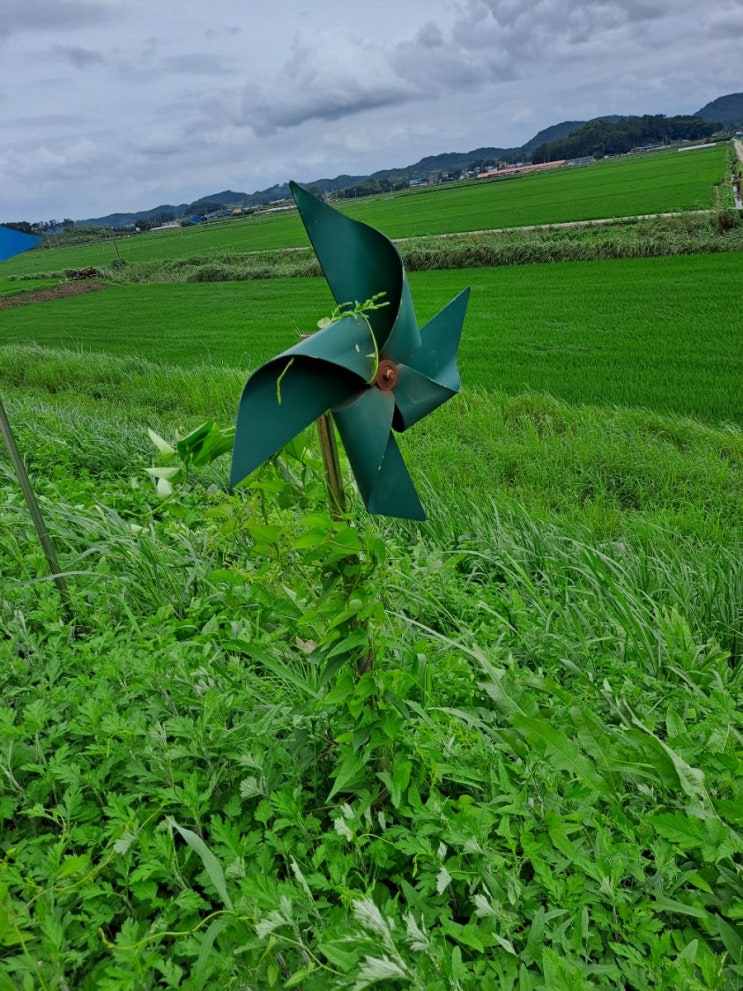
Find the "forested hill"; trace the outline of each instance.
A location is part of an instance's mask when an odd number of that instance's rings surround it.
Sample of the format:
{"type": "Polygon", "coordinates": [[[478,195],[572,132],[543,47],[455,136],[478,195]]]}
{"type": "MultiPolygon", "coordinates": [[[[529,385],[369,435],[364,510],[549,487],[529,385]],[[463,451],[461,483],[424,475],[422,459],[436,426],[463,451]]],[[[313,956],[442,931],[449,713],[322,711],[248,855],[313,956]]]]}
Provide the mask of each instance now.
{"type": "Polygon", "coordinates": [[[598,119],[590,122],[566,137],[556,141],[547,142],[534,149],[531,161],[538,163],[556,160],[627,153],[635,148],[681,140],[698,140],[709,136],[717,130],[720,125],[697,116],[685,116],[667,117],[663,115],[626,116],[616,121],[598,119]]]}
{"type": "Polygon", "coordinates": [[[736,93],[723,96],[707,104],[697,112],[696,116],[728,126],[743,124],[743,93],[736,93]]]}

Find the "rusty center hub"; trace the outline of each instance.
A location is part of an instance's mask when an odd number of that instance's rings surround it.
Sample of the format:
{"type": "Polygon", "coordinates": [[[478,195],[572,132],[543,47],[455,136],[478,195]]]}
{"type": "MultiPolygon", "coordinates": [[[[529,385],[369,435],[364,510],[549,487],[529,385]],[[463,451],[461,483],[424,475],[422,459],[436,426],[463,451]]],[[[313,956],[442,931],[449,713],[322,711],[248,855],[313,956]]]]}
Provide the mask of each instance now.
{"type": "Polygon", "coordinates": [[[399,372],[397,367],[394,362],[388,359],[384,359],[380,361],[375,381],[376,386],[383,391],[389,391],[395,388],[399,377],[399,372]]]}

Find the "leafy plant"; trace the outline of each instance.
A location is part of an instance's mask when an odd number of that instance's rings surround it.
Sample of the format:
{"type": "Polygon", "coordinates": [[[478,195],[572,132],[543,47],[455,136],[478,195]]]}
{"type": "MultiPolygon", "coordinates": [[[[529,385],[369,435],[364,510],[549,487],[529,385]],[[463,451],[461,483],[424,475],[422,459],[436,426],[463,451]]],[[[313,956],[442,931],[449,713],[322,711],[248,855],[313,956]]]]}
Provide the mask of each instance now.
{"type": "Polygon", "coordinates": [[[177,438],[175,448],[152,429],[148,429],[149,437],[158,450],[162,464],[148,468],[147,472],[155,483],[157,494],[164,498],[173,495],[175,484],[187,482],[190,468],[199,468],[210,464],[221,456],[231,451],[235,432],[234,427],[222,428],[218,427],[214,420],[207,420],[183,436],[177,438]]]}

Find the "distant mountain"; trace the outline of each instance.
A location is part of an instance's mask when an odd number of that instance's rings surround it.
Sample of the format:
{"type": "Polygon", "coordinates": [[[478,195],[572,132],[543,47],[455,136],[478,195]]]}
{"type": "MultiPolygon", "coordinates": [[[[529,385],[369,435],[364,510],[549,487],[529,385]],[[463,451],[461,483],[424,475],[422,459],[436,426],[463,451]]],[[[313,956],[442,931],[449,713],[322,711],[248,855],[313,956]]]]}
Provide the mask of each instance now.
{"type": "Polygon", "coordinates": [[[139,220],[144,220],[163,223],[184,215],[188,209],[188,204],[173,205],[165,204],[149,210],[129,213],[115,213],[99,218],[80,220],[75,221],[76,226],[100,226],[121,228],[133,225],[139,220]]]}
{"type": "Polygon", "coordinates": [[[246,194],[229,190],[224,191],[206,196],[192,202],[187,208],[189,212],[197,212],[199,207],[205,204],[215,202],[227,207],[233,208],[242,206],[246,194]]]}
{"type": "MultiPolygon", "coordinates": [[[[339,175],[334,178],[317,179],[306,184],[314,190],[326,193],[350,190],[354,187],[385,188],[385,184],[406,183],[413,179],[424,179],[468,171],[502,162],[530,161],[535,150],[564,140],[589,125],[597,128],[629,119],[618,115],[606,115],[586,121],[570,120],[553,125],[540,131],[519,148],[482,147],[466,152],[452,152],[426,157],[411,165],[381,170],[366,176],[339,175]]],[[[78,226],[124,227],[132,225],[140,220],[163,222],[219,207],[227,209],[257,207],[289,198],[290,194],[288,183],[281,183],[250,194],[228,190],[201,197],[190,204],[162,205],[150,210],[128,213],[115,213],[99,218],[75,221],[78,226]]],[[[720,97],[706,105],[692,116],[728,126],[743,122],[743,92],[720,97]]]]}
{"type": "MultiPolygon", "coordinates": [[[[500,161],[513,162],[529,159],[532,149],[546,140],[566,136],[586,123],[581,121],[566,121],[541,131],[523,146],[515,148],[481,147],[465,152],[454,152],[425,157],[412,165],[382,170],[363,176],[340,175],[333,178],[318,179],[305,184],[319,192],[330,193],[366,184],[371,186],[387,183],[407,183],[412,179],[457,173],[490,166],[500,161]]],[[[189,204],[163,205],[150,210],[133,213],[115,213],[102,217],[76,221],[76,226],[126,227],[143,220],[162,222],[185,216],[190,216],[204,210],[211,212],[220,207],[227,209],[259,207],[289,198],[291,194],[288,183],[281,183],[250,194],[228,190],[203,196],[189,204]]],[[[606,116],[605,120],[619,119],[606,116]]]]}
{"type": "Polygon", "coordinates": [[[727,126],[743,124],[743,93],[736,93],[720,97],[709,103],[696,112],[696,116],[727,126]]]}
{"type": "Polygon", "coordinates": [[[521,149],[508,149],[493,147],[482,147],[466,152],[458,152],[444,153],[433,156],[427,156],[412,165],[380,170],[372,174],[367,178],[380,181],[420,178],[436,175],[441,172],[445,173],[458,172],[474,168],[479,163],[487,163],[503,158],[511,153],[518,153],[521,149]]]}

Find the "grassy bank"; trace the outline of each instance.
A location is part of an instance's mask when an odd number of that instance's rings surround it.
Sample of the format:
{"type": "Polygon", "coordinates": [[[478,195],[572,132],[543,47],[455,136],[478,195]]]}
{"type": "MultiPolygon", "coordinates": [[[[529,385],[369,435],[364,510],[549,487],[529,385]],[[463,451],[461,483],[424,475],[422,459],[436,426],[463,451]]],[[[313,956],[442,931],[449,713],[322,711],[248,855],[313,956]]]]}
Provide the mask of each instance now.
{"type": "MultiPolygon", "coordinates": [[[[547,395],[466,388],[465,394],[399,438],[402,445],[414,449],[413,469],[419,481],[445,501],[457,495],[473,505],[515,501],[536,518],[549,521],[555,513],[564,520],[592,526],[595,538],[620,540],[667,533],[671,543],[679,534],[721,544],[739,535],[743,438],[740,426],[713,427],[657,411],[584,404],[575,407],[547,395]]],[[[145,432],[148,425],[167,436],[186,432],[211,416],[224,425],[232,423],[245,376],[237,369],[206,364],[189,368],[152,363],[148,361],[20,347],[4,349],[0,386],[6,403],[13,413],[29,464],[42,466],[60,445],[56,460],[89,475],[96,450],[101,460],[99,474],[110,472],[116,460],[108,450],[110,423],[119,422],[121,440],[146,459],[154,454],[145,432]],[[105,446],[96,423],[99,417],[106,428],[105,446]],[[77,435],[76,445],[68,442],[70,434],[77,435]]]]}
{"type": "Polygon", "coordinates": [[[323,489],[311,432],[306,460],[263,469],[257,488],[236,500],[224,490],[225,464],[197,473],[171,503],[158,503],[144,470],[156,454],[143,429],[206,413],[237,377],[221,368],[179,369],[83,355],[65,360],[81,394],[51,393],[41,374],[2,390],[72,589],[78,636],[58,623],[56,601],[7,462],[0,458],[0,655],[0,740],[3,771],[0,897],[5,925],[0,960],[11,986],[141,989],[294,984],[316,991],[374,984],[442,991],[453,986],[615,991],[733,990],[740,984],[741,676],[743,578],[740,515],[742,434],[651,413],[572,407],[541,396],[465,393],[401,438],[431,518],[419,526],[361,517],[352,528],[323,516],[323,489]],[[368,630],[378,665],[358,683],[337,662],[359,647],[356,623],[368,630]],[[346,599],[337,568],[353,545],[363,565],[346,599]],[[174,411],[161,398],[168,379],[177,382],[185,407],[174,411]],[[93,381],[112,390],[95,398],[93,381]]]}
{"type": "MultiPolygon", "coordinates": [[[[408,272],[431,270],[518,265],[554,262],[656,257],[727,252],[743,250],[743,224],[739,212],[731,211],[643,219],[630,221],[537,229],[515,229],[479,234],[411,238],[400,242],[398,246],[408,272]]],[[[144,284],[164,282],[221,282],[321,275],[319,265],[309,248],[277,251],[190,257],[171,260],[160,259],[139,263],[114,263],[101,273],[108,279],[119,284],[144,284]]]]}

